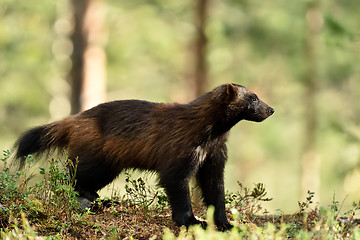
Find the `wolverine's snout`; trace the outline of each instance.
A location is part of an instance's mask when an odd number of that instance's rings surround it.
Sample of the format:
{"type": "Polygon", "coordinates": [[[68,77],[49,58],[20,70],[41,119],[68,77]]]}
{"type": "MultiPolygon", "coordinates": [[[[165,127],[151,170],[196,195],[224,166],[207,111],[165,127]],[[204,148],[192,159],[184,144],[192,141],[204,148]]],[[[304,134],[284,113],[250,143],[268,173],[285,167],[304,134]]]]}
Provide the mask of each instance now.
{"type": "Polygon", "coordinates": [[[274,109],[270,107],[268,110],[268,113],[270,117],[275,111],[274,109]]]}

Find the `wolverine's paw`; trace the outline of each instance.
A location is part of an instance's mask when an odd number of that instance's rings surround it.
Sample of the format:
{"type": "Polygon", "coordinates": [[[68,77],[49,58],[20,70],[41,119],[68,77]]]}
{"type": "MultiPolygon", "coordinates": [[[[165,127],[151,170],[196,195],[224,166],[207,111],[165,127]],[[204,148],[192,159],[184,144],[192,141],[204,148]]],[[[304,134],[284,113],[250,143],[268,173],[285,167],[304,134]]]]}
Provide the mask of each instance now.
{"type": "Polygon", "coordinates": [[[174,219],[178,226],[186,226],[186,228],[187,228],[193,225],[199,225],[204,229],[208,228],[207,227],[207,223],[204,221],[197,220],[194,216],[192,216],[190,217],[176,220],[174,219]]]}
{"type": "Polygon", "coordinates": [[[222,222],[224,223],[216,223],[216,226],[217,230],[222,231],[224,231],[229,230],[233,228],[233,224],[232,226],[231,224],[227,222],[222,222]]]}
{"type": "Polygon", "coordinates": [[[205,231],[207,227],[207,222],[198,220],[195,218],[193,219],[192,219],[190,224],[186,225],[184,225],[188,228],[189,226],[196,225],[200,225],[205,231]]]}
{"type": "Polygon", "coordinates": [[[84,197],[80,196],[78,196],[77,199],[78,203],[79,202],[81,210],[85,211],[87,208],[91,208],[92,204],[92,201],[91,201],[84,197]]]}
{"type": "Polygon", "coordinates": [[[197,221],[200,222],[196,224],[199,224],[205,231],[207,228],[207,222],[203,221],[197,221]]]}

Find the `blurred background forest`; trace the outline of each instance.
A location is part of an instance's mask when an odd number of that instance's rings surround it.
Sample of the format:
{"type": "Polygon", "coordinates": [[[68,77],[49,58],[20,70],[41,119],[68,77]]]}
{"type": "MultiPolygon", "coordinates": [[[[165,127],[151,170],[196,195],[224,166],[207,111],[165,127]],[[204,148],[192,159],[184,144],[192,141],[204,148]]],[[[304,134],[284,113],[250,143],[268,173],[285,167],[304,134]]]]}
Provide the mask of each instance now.
{"type": "Polygon", "coordinates": [[[220,84],[232,82],[244,85],[256,92],[261,98],[275,109],[275,115],[260,124],[242,121],[232,129],[228,145],[229,159],[226,169],[226,188],[233,191],[237,190],[237,180],[250,187],[255,183],[261,182],[265,184],[269,196],[274,198],[267,207],[272,212],[279,208],[286,213],[298,209],[297,200],[303,200],[308,189],[314,192],[321,206],[330,204],[334,195],[347,206],[360,199],[360,17],[360,2],[356,0],[293,0],[230,0],[226,1],[214,0],[128,0],[0,0],[0,149],[10,149],[18,136],[30,127],[59,119],[100,102],[118,99],[143,99],[159,102],[186,102],[220,84]]]}

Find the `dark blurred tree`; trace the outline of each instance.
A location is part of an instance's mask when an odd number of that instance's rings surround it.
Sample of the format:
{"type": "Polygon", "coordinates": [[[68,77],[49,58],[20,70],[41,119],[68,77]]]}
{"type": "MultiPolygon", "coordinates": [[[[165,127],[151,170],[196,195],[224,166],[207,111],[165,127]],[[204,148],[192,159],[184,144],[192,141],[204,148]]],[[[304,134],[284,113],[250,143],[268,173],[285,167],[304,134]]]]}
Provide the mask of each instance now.
{"type": "Polygon", "coordinates": [[[102,14],[101,1],[97,0],[72,0],[74,19],[74,29],[71,38],[73,45],[73,52],[71,57],[72,61],[72,68],[70,72],[70,81],[72,86],[71,103],[71,113],[74,114],[91,107],[104,100],[105,90],[105,62],[106,57],[102,47],[103,37],[103,18],[102,14]]]}
{"type": "Polygon", "coordinates": [[[194,55],[194,97],[198,96],[204,93],[206,89],[207,81],[208,83],[207,64],[207,42],[206,29],[208,12],[209,4],[210,0],[197,0],[195,8],[195,30],[196,30],[195,34],[194,55]]]}

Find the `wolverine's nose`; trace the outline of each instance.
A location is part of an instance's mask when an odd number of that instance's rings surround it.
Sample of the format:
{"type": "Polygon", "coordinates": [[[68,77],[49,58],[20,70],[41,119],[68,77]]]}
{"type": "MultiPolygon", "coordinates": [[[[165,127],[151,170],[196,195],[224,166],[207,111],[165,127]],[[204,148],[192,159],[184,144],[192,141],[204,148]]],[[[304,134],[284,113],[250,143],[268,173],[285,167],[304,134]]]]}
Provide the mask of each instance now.
{"type": "Polygon", "coordinates": [[[270,109],[268,111],[269,115],[271,115],[276,111],[272,108],[268,108],[270,109]]]}

